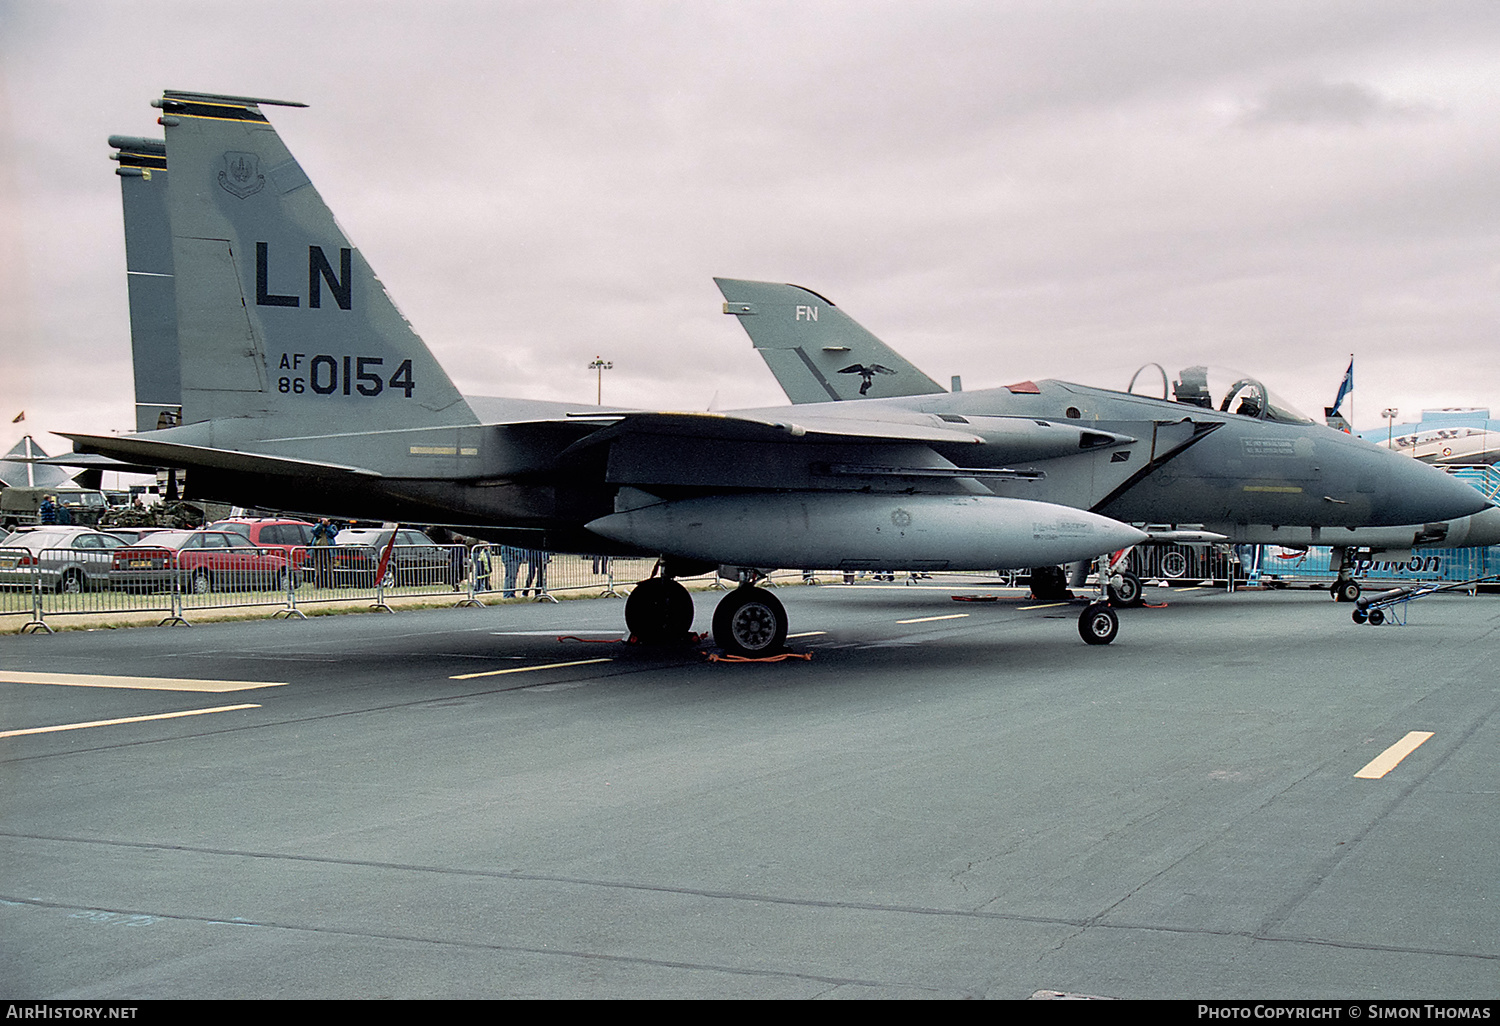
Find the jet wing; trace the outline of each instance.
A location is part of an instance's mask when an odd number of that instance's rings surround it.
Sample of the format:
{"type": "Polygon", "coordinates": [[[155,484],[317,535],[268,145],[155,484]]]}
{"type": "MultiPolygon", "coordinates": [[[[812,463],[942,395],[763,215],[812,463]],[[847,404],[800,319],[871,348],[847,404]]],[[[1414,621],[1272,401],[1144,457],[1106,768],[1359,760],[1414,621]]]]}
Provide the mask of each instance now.
{"type": "Polygon", "coordinates": [[[102,454],[121,461],[154,467],[203,468],[263,475],[346,475],[358,477],[380,477],[376,472],[358,467],[299,459],[294,459],[126,436],[99,436],[58,432],[70,439],[81,452],[102,454]]]}
{"type": "Polygon", "coordinates": [[[778,442],[811,436],[823,436],[825,440],[840,439],[879,442],[906,442],[979,444],[983,439],[973,432],[947,426],[909,421],[811,415],[793,420],[748,413],[661,412],[625,414],[615,423],[591,434],[570,448],[574,451],[633,435],[668,435],[703,440],[778,442]]]}

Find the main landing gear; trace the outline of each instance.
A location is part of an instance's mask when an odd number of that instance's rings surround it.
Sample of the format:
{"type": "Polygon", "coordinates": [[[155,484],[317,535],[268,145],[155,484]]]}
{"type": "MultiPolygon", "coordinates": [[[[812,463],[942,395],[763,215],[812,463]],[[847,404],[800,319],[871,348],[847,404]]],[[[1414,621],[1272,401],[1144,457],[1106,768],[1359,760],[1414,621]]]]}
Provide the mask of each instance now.
{"type": "Polygon", "coordinates": [[[625,617],[628,630],[634,638],[644,644],[657,645],[681,643],[688,639],[694,615],[693,601],[686,588],[675,580],[665,577],[653,577],[641,582],[633,589],[626,602],[625,617]]]}
{"type": "Polygon", "coordinates": [[[1356,602],[1361,594],[1360,585],[1353,578],[1354,548],[1345,547],[1340,550],[1340,563],[1335,580],[1330,587],[1330,594],[1336,602],[1356,602]]]}
{"type": "MultiPolygon", "coordinates": [[[[713,635],[716,644],[730,654],[751,658],[777,654],[784,646],[788,629],[788,616],[781,602],[769,591],[754,586],[747,581],[725,595],[716,608],[713,617],[713,635]]],[[[694,613],[692,597],[683,585],[670,577],[654,577],[637,584],[625,603],[626,626],[638,642],[653,645],[679,644],[689,639],[694,613]]]]}
{"type": "MultiPolygon", "coordinates": [[[[753,585],[754,571],[742,571],[741,583],[719,601],[712,618],[713,641],[728,654],[749,658],[777,655],[783,650],[788,632],[789,618],[780,600],[768,590],[753,585]]],[[[680,644],[690,639],[694,612],[693,599],[684,586],[674,579],[664,576],[650,578],[637,584],[626,602],[625,614],[628,630],[638,642],[653,645],[680,644]]],[[[1138,596],[1139,584],[1133,575],[1118,576],[1106,587],[1111,578],[1103,575],[1098,598],[1083,609],[1078,621],[1079,636],[1090,645],[1108,645],[1115,639],[1119,630],[1118,616],[1106,597],[1107,592],[1129,591],[1132,584],[1138,596]]]]}
{"type": "Polygon", "coordinates": [[[723,597],[716,607],[713,618],[713,634],[715,642],[727,653],[750,658],[778,654],[784,646],[788,629],[788,618],[782,603],[770,592],[745,582],[723,597]]]}

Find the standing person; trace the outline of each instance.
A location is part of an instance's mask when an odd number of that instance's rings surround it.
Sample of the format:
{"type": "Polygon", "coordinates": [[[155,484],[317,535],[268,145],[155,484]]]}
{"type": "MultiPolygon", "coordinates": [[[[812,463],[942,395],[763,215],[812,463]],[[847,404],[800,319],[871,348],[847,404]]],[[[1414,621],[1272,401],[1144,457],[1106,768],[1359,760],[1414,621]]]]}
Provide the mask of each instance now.
{"type": "Polygon", "coordinates": [[[527,551],[528,573],[524,594],[539,596],[546,592],[546,567],[550,559],[550,554],[541,550],[532,549],[527,551]]]}
{"type": "Polygon", "coordinates": [[[335,543],[337,529],[328,518],[324,516],[312,530],[313,550],[311,554],[314,571],[314,580],[317,587],[329,587],[331,583],[333,556],[332,547],[335,543]]]}
{"type": "Polygon", "coordinates": [[[455,591],[459,590],[468,576],[468,547],[471,541],[457,532],[447,531],[448,543],[447,547],[449,564],[448,580],[455,591]]]}
{"type": "Polygon", "coordinates": [[[504,598],[515,598],[517,580],[521,566],[525,561],[525,553],[521,549],[508,545],[502,545],[500,553],[504,571],[504,582],[502,594],[504,598]]]}
{"type": "Polygon", "coordinates": [[[45,494],[38,508],[38,519],[41,524],[58,524],[58,508],[54,498],[51,494],[45,494]]]}
{"type": "Polygon", "coordinates": [[[476,543],[471,550],[472,559],[475,570],[475,581],[476,591],[487,592],[491,589],[491,577],[493,568],[490,547],[482,543],[476,543]]]}

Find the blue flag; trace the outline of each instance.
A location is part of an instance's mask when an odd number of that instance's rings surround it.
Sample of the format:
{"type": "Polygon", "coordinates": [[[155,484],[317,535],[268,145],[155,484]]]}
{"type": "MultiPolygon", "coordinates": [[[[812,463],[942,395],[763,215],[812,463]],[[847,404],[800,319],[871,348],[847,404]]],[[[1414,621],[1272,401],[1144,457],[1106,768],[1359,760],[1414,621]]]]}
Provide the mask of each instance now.
{"type": "Polygon", "coordinates": [[[1353,357],[1350,362],[1339,388],[1332,410],[1332,415],[1337,415],[1344,399],[1353,390],[1353,357]]]}

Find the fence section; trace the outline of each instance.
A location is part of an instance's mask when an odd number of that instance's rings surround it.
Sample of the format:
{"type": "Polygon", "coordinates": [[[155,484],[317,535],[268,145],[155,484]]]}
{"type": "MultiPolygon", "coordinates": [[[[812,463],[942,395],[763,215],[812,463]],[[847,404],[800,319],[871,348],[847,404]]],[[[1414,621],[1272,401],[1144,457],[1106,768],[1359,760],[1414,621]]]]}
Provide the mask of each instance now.
{"type": "MultiPolygon", "coordinates": [[[[299,608],[320,603],[363,603],[388,610],[393,599],[445,597],[476,606],[506,598],[554,602],[560,597],[619,597],[655,571],[654,559],[578,556],[479,544],[469,549],[462,545],[342,546],[228,549],[209,557],[137,545],[102,555],[96,550],[0,548],[0,616],[27,616],[26,628],[46,629],[46,618],[77,614],[158,613],[164,622],[185,622],[209,610],[262,608],[274,615],[302,615],[299,608]]],[[[1188,584],[1204,581],[1326,587],[1338,574],[1333,549],[1217,546],[1141,546],[1131,553],[1126,567],[1146,580],[1188,584]]],[[[1368,585],[1466,581],[1500,574],[1500,546],[1490,548],[1419,550],[1406,561],[1356,560],[1354,576],[1368,585]]],[[[929,580],[1016,587],[1030,583],[1027,571],[924,574],[793,570],[773,572],[763,583],[773,586],[866,582],[916,584],[929,580]]],[[[697,580],[727,588],[734,584],[707,575],[697,580]]]]}
{"type": "MultiPolygon", "coordinates": [[[[1396,585],[1418,582],[1464,582],[1500,573],[1500,546],[1487,548],[1435,549],[1416,549],[1408,560],[1355,559],[1353,570],[1354,577],[1361,582],[1396,585]]],[[[1323,586],[1333,583],[1338,571],[1338,557],[1330,547],[1311,547],[1304,550],[1260,545],[1252,579],[1263,583],[1288,585],[1323,586]]]]}
{"type": "Polygon", "coordinates": [[[389,599],[458,595],[465,601],[473,598],[475,575],[473,568],[476,559],[464,545],[413,544],[388,546],[350,545],[295,547],[288,555],[299,572],[295,576],[298,586],[287,596],[290,609],[315,603],[365,601],[385,609],[389,599]]]}

